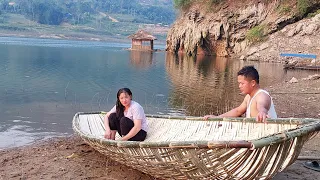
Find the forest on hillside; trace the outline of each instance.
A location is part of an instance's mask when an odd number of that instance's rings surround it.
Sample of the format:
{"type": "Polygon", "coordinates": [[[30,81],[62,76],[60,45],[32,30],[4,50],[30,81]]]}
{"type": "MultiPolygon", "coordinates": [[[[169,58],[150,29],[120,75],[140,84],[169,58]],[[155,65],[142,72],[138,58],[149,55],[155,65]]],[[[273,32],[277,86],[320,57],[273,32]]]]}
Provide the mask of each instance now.
{"type": "Polygon", "coordinates": [[[136,23],[152,23],[171,24],[175,19],[176,13],[173,7],[173,2],[170,0],[0,0],[0,15],[2,14],[11,13],[23,15],[28,19],[41,24],[54,25],[59,25],[62,23],[67,23],[75,25],[79,25],[88,23],[91,21],[96,20],[97,16],[103,14],[106,20],[112,21],[112,18],[108,17],[112,14],[123,15],[122,21],[126,21],[136,23]]]}

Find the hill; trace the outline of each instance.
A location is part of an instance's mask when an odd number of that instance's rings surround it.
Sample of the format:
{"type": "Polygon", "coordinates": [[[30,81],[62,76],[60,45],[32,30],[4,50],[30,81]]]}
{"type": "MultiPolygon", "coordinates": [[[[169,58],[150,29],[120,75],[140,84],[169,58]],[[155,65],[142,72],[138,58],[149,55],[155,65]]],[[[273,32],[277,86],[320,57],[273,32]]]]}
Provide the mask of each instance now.
{"type": "Polygon", "coordinates": [[[133,0],[129,1],[119,0],[112,0],[108,1],[98,0],[85,0],[81,1],[73,0],[58,0],[54,1],[46,0],[42,1],[36,0],[18,0],[11,2],[4,0],[0,0],[0,33],[4,35],[20,35],[29,36],[63,38],[90,39],[94,40],[119,39],[126,39],[127,36],[135,32],[139,29],[144,29],[151,32],[160,40],[165,40],[168,28],[173,22],[175,18],[175,12],[172,1],[164,0],[133,0]]]}
{"type": "MultiPolygon", "coordinates": [[[[276,32],[285,32],[289,25],[304,20],[309,21],[299,25],[300,29],[296,30],[294,34],[287,36],[287,40],[279,39],[274,39],[270,44],[286,42],[290,42],[289,39],[300,32],[304,32],[304,28],[308,28],[308,35],[313,36],[319,36],[319,24],[316,18],[312,20],[310,19],[320,13],[320,0],[264,0],[260,1],[250,0],[197,0],[193,1],[187,0],[175,0],[175,4],[181,11],[180,15],[168,33],[167,44],[167,50],[175,52],[182,52],[190,55],[201,54],[212,54],[220,56],[227,56],[237,54],[242,54],[250,49],[250,47],[268,40],[270,36],[270,40],[276,32]],[[313,24],[310,28],[307,23],[313,24]]],[[[280,46],[284,50],[289,51],[291,43],[286,43],[280,46]]],[[[303,35],[302,35],[296,42],[303,42],[303,35]]],[[[279,47],[273,46],[278,54],[279,47]]],[[[312,40],[306,44],[313,44],[312,40]]],[[[313,49],[312,52],[318,51],[317,49],[313,49]]],[[[266,49],[266,43],[262,48],[266,49]]],[[[317,38],[309,37],[312,39],[319,39],[317,38]]],[[[295,48],[296,51],[300,48],[295,48]]]]}

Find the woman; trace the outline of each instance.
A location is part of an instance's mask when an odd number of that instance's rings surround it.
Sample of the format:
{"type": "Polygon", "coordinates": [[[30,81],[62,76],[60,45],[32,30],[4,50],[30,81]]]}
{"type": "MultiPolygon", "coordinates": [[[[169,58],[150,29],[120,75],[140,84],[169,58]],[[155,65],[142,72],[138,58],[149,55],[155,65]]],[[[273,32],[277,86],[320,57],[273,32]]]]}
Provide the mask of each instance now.
{"type": "Polygon", "coordinates": [[[146,117],[143,109],[141,105],[136,102],[132,100],[132,92],[127,88],[123,88],[118,91],[117,96],[117,100],[116,104],[106,115],[104,121],[106,131],[105,134],[105,138],[108,139],[115,140],[115,135],[117,131],[122,137],[118,140],[125,141],[127,140],[132,141],[141,141],[145,140],[147,133],[147,126],[146,117]]]}

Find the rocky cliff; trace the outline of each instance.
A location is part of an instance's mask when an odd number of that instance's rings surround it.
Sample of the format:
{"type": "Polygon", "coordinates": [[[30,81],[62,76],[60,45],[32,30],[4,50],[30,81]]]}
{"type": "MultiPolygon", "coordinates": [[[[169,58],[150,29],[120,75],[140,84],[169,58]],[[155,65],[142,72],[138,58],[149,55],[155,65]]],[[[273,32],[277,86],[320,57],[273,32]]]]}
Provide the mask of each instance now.
{"type": "Polygon", "coordinates": [[[302,52],[311,50],[307,46],[312,46],[311,52],[315,53],[319,52],[320,23],[319,19],[320,15],[320,0],[236,0],[196,0],[189,3],[180,8],[180,15],[168,33],[167,38],[167,51],[186,53],[190,55],[199,54],[215,55],[219,56],[238,55],[243,55],[242,58],[251,60],[260,59],[267,61],[276,60],[268,51],[274,51],[274,55],[279,56],[279,52],[284,51],[293,51],[302,52]],[[268,56],[261,55],[262,51],[267,52],[268,56]],[[294,48],[290,49],[291,44],[294,48]]]}

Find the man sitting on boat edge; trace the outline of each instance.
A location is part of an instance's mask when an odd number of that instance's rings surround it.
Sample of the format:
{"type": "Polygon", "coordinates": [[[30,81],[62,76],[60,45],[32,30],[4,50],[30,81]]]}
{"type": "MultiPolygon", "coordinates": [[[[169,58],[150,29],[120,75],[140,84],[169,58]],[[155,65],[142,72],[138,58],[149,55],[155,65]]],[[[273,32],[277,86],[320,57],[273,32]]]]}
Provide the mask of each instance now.
{"type": "Polygon", "coordinates": [[[237,73],[238,77],[238,82],[241,93],[246,95],[242,103],[237,107],[225,113],[218,116],[212,115],[208,115],[204,116],[205,121],[209,118],[220,117],[241,117],[245,112],[247,118],[255,117],[258,122],[266,122],[266,118],[277,118],[277,116],[272,99],[268,92],[260,88],[259,81],[259,75],[256,69],[252,66],[245,66],[237,73]]]}

